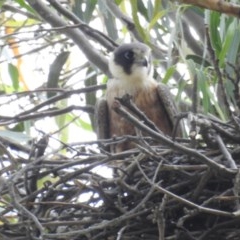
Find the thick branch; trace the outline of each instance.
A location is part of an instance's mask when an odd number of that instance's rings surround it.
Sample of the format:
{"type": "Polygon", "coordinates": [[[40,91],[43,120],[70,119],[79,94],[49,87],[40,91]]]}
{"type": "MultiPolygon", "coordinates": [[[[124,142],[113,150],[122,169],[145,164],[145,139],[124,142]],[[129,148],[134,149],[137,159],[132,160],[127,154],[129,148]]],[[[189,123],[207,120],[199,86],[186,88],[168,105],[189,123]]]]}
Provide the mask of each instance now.
{"type": "Polygon", "coordinates": [[[217,0],[179,0],[180,3],[191,4],[196,6],[201,7],[222,13],[229,14],[227,15],[232,15],[236,17],[240,18],[240,6],[236,4],[225,2],[227,1],[217,0]]]}

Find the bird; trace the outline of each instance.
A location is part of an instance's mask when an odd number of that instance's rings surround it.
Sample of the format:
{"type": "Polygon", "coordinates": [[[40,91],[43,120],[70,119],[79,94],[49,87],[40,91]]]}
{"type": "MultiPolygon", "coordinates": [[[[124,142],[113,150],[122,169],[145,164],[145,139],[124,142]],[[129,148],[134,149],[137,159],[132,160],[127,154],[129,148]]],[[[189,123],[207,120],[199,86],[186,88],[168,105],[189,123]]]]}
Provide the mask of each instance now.
{"type": "MultiPolygon", "coordinates": [[[[127,43],[121,45],[115,49],[109,59],[108,65],[112,78],[108,80],[105,96],[97,101],[95,108],[96,132],[98,139],[104,139],[120,137],[126,135],[137,136],[136,129],[127,120],[117,114],[112,108],[116,98],[120,98],[127,94],[131,96],[132,100],[139,109],[165,134],[169,136],[172,135],[174,126],[174,117],[178,112],[172,96],[168,88],[165,84],[156,81],[153,77],[152,55],[150,47],[143,43],[137,42],[127,43]]],[[[135,146],[133,142],[129,141],[125,141],[111,146],[110,151],[114,153],[118,153],[132,148],[135,146]]],[[[181,131],[178,131],[177,135],[181,136],[181,131]]]]}

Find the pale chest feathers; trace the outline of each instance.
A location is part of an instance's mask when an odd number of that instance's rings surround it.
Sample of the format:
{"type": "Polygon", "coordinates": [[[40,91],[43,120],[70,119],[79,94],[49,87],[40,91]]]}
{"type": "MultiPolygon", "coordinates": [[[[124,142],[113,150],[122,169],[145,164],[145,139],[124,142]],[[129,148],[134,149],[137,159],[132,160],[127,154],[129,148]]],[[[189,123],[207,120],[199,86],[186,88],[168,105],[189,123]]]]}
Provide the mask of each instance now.
{"type": "MultiPolygon", "coordinates": [[[[148,98],[152,96],[148,96],[153,91],[153,89],[156,89],[158,84],[157,83],[154,79],[150,78],[150,79],[143,81],[139,81],[139,79],[133,80],[135,79],[128,80],[128,79],[124,81],[113,79],[108,82],[107,88],[106,99],[108,103],[109,107],[113,103],[116,97],[122,97],[126,94],[128,94],[132,96],[134,100],[134,101],[137,105],[137,99],[139,95],[140,97],[141,98],[146,98],[142,95],[147,95],[147,97],[148,98]]],[[[142,100],[140,99],[139,99],[140,102],[142,100]]]]}

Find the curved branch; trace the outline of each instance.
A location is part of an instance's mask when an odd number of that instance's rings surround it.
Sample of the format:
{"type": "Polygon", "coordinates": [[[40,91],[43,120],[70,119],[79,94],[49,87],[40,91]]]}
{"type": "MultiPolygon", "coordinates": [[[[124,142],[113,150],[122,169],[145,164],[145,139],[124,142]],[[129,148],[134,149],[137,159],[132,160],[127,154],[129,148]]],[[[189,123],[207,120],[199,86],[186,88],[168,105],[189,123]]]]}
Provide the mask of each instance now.
{"type": "Polygon", "coordinates": [[[80,30],[84,33],[90,37],[94,40],[98,41],[99,43],[105,47],[110,51],[113,51],[118,45],[113,40],[103,33],[89,26],[82,21],[80,19],[67,9],[63,7],[62,6],[58,1],[54,0],[48,0],[51,5],[60,13],[64,16],[68,18],[69,20],[73,21],[74,24],[78,24],[80,30]]]}
{"type": "Polygon", "coordinates": [[[27,1],[32,8],[35,9],[38,14],[47,22],[52,26],[55,27],[67,27],[60,30],[58,30],[73,40],[82,51],[91,63],[96,66],[104,73],[110,77],[110,73],[108,68],[108,64],[106,58],[90,44],[88,39],[86,37],[79,29],[73,28],[69,28],[67,23],[60,17],[48,7],[40,0],[27,0],[27,1]]]}

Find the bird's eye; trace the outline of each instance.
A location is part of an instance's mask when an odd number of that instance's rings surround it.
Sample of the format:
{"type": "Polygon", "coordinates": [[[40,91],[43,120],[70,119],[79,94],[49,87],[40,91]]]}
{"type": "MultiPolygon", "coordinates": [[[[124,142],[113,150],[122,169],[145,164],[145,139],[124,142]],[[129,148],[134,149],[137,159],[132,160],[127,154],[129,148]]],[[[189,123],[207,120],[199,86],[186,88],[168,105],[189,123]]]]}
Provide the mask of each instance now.
{"type": "Polygon", "coordinates": [[[124,54],[124,57],[129,60],[133,59],[134,54],[133,51],[129,50],[130,51],[126,51],[124,54]]]}

